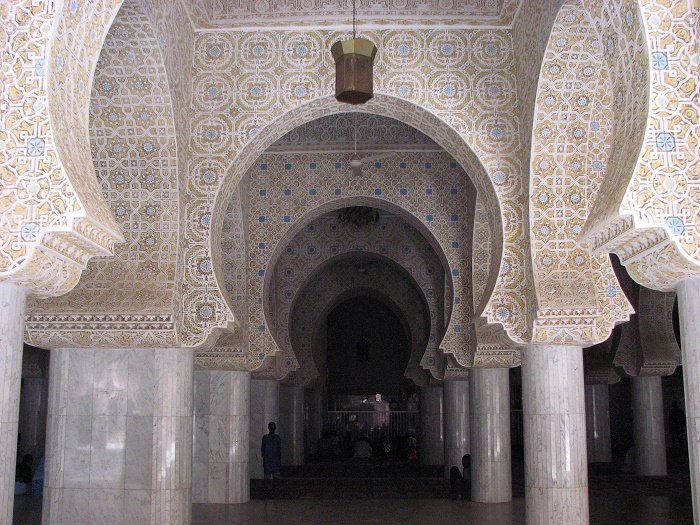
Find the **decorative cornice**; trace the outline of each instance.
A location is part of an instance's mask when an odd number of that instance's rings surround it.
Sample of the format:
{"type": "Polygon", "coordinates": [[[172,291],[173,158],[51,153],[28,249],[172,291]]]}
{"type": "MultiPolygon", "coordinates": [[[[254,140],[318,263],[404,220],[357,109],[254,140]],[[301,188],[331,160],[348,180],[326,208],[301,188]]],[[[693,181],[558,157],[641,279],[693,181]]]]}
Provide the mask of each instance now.
{"type": "Polygon", "coordinates": [[[442,379],[445,380],[467,380],[469,377],[469,369],[461,367],[457,362],[452,355],[447,355],[445,361],[444,373],[442,379]]]}
{"type": "Polygon", "coordinates": [[[641,377],[648,376],[668,376],[673,374],[680,363],[674,360],[667,362],[656,362],[652,364],[642,366],[639,370],[637,376],[641,377]]]}
{"type": "Polygon", "coordinates": [[[606,385],[615,384],[619,382],[621,378],[612,367],[607,369],[601,369],[589,371],[586,371],[584,375],[584,380],[586,385],[606,385]]]}
{"type": "Polygon", "coordinates": [[[77,331],[142,330],[159,330],[163,331],[174,330],[175,326],[171,314],[30,314],[25,317],[25,328],[28,332],[35,331],[77,331]]]}
{"type": "Polygon", "coordinates": [[[32,296],[43,298],[56,296],[68,293],[77,283],[81,274],[92,257],[113,256],[114,244],[125,241],[120,233],[107,232],[88,219],[83,218],[73,221],[73,231],[48,231],[42,235],[31,251],[23,264],[0,276],[0,281],[11,282],[28,289],[32,296]]]}
{"type": "Polygon", "coordinates": [[[63,348],[145,348],[177,348],[181,346],[174,330],[132,330],[128,329],[114,330],[87,330],[76,329],[59,331],[51,330],[26,330],[25,339],[28,343],[38,347],[50,349],[63,348]]]}
{"type": "MultiPolygon", "coordinates": [[[[215,28],[307,27],[326,27],[343,28],[352,26],[352,3],[348,0],[290,0],[259,2],[189,0],[184,3],[190,13],[191,20],[196,29],[215,28]]],[[[518,6],[518,0],[493,0],[486,2],[479,0],[428,0],[410,1],[386,0],[379,2],[372,0],[359,0],[356,5],[357,13],[363,28],[388,26],[395,27],[477,26],[507,26],[512,23],[518,6]]]]}
{"type": "Polygon", "coordinates": [[[586,236],[581,240],[588,241],[594,254],[613,252],[617,254],[625,266],[648,253],[660,250],[671,242],[665,229],[660,227],[639,229],[635,228],[633,217],[625,214],[610,222],[605,226],[586,236]]]}
{"type": "Polygon", "coordinates": [[[630,274],[639,284],[654,289],[671,292],[681,280],[700,276],[700,264],[688,258],[677,242],[664,227],[659,226],[639,228],[635,226],[632,215],[624,215],[612,220],[605,225],[589,232],[584,231],[583,240],[589,242],[593,253],[616,253],[630,274]]]}
{"type": "Polygon", "coordinates": [[[230,355],[211,353],[203,354],[195,353],[194,366],[196,370],[217,370],[240,371],[248,371],[247,360],[246,356],[230,355]]]}
{"type": "Polygon", "coordinates": [[[511,349],[505,349],[501,347],[484,346],[478,345],[474,358],[474,368],[510,368],[520,366],[522,362],[522,357],[521,350],[517,348],[511,349]]]}
{"type": "Polygon", "coordinates": [[[473,368],[508,368],[520,366],[521,362],[521,349],[509,338],[502,325],[498,324],[487,324],[483,318],[480,318],[476,324],[477,345],[474,353],[473,368]]]}

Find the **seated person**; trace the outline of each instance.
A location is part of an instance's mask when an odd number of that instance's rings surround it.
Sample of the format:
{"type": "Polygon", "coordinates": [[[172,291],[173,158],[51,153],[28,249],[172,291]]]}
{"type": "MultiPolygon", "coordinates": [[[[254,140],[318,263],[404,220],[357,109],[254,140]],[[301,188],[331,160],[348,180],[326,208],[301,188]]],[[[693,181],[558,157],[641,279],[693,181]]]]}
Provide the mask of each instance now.
{"type": "Polygon", "coordinates": [[[20,495],[27,494],[31,491],[32,479],[32,470],[33,456],[30,454],[25,454],[21,462],[17,464],[16,468],[15,485],[15,494],[20,495]]]}
{"type": "Polygon", "coordinates": [[[471,467],[470,454],[465,454],[462,458],[462,464],[463,468],[462,475],[462,498],[469,500],[471,499],[471,467]]]}
{"type": "Polygon", "coordinates": [[[325,432],[319,442],[318,449],[319,456],[323,458],[327,458],[334,457],[338,455],[338,451],[335,443],[332,437],[330,432],[325,432]]]}
{"type": "Polygon", "coordinates": [[[461,500],[463,492],[463,478],[458,467],[453,465],[450,470],[450,498],[456,500],[461,500]]]}
{"type": "Polygon", "coordinates": [[[355,446],[354,458],[368,458],[372,457],[372,448],[371,444],[366,436],[361,435],[358,441],[355,446]]]}

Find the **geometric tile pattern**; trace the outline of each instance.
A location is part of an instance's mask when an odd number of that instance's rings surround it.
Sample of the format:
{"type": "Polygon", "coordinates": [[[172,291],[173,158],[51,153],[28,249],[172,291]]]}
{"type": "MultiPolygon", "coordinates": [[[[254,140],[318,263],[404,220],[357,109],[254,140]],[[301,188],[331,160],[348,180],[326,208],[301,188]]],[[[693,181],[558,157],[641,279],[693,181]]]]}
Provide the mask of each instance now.
{"type": "Polygon", "coordinates": [[[700,111],[698,103],[700,96],[698,41],[698,5],[696,1],[649,0],[641,3],[641,15],[651,62],[650,77],[650,117],[647,125],[639,164],[632,180],[621,211],[633,214],[637,228],[662,226],[678,252],[674,258],[677,272],[659,272],[655,265],[647,263],[635,265],[634,276],[642,282],[666,290],[673,288],[680,279],[700,275],[700,210],[697,205],[700,200],[700,111]]]}
{"type": "Polygon", "coordinates": [[[600,40],[584,11],[572,2],[563,5],[558,14],[542,64],[537,97],[532,143],[530,212],[531,236],[535,282],[538,296],[538,314],[532,341],[589,346],[607,339],[615,323],[625,320],[633,312],[619,286],[607,256],[590,254],[588,246],[578,240],[607,168],[611,148],[612,104],[600,40]]]}
{"type": "MultiPolygon", "coordinates": [[[[321,296],[329,303],[337,299],[328,292],[331,281],[338,282],[340,275],[327,275],[324,284],[317,284],[318,297],[309,291],[306,283],[318,280],[318,274],[335,260],[351,255],[355,257],[372,253],[381,260],[385,258],[393,262],[407,274],[401,287],[405,294],[417,295],[411,289],[420,290],[419,299],[408,302],[406,297],[394,299],[395,304],[402,310],[427,306],[427,311],[418,316],[429,315],[430,325],[425,327],[426,336],[421,345],[414,346],[411,361],[415,368],[420,363],[438,379],[442,378],[441,359],[438,353],[438,346],[444,334],[445,301],[456,302],[453,298],[446,297],[444,283],[446,271],[430,242],[405,220],[388,215],[382,215],[379,222],[359,229],[340,223],[335,215],[327,215],[310,222],[288,243],[275,263],[270,289],[275,291],[269,298],[266,315],[272,321],[271,330],[280,350],[279,361],[295,355],[301,368],[297,374],[296,383],[304,386],[322,370],[314,365],[314,357],[311,353],[315,327],[307,321],[299,326],[291,321],[294,310],[313,312],[315,316],[320,314],[321,296]],[[303,337],[303,342],[291,340],[290,333],[294,330],[303,337]]],[[[368,274],[375,278],[371,288],[384,288],[390,297],[394,295],[390,286],[386,287],[386,276],[378,281],[375,276],[378,262],[364,265],[350,261],[350,280],[355,288],[362,286],[358,282],[368,274]]],[[[422,333],[414,322],[410,320],[413,340],[422,333]]]]}
{"type": "MultiPolygon", "coordinates": [[[[505,31],[467,31],[407,32],[403,34],[379,31],[368,35],[379,43],[380,50],[376,68],[375,99],[361,110],[391,115],[425,132],[444,147],[469,171],[480,193],[488,219],[491,246],[498,250],[504,234],[507,239],[503,256],[510,271],[500,283],[496,283],[500,255],[495,254],[486,281],[486,290],[496,290],[484,312],[487,317],[507,325],[512,336],[519,340],[525,335],[522,244],[524,239],[522,208],[517,202],[521,190],[518,159],[515,154],[517,123],[514,117],[515,87],[509,67],[512,63],[510,41],[505,31]],[[452,126],[453,131],[435,133],[441,124],[433,115],[452,126]],[[400,94],[403,100],[381,96],[382,91],[400,94]],[[479,154],[479,161],[473,162],[466,144],[479,154]],[[470,59],[468,70],[461,67],[467,55],[470,59]],[[493,197],[494,189],[504,203],[500,205],[493,197]],[[455,129],[463,138],[453,139],[455,129]],[[482,177],[484,167],[491,177],[482,177]]],[[[337,103],[317,98],[332,91],[333,70],[326,48],[343,34],[330,31],[241,33],[220,31],[200,34],[197,41],[193,131],[189,208],[199,214],[189,218],[189,225],[196,225],[204,218],[211,197],[198,182],[205,173],[216,173],[219,191],[211,223],[212,243],[216,246],[224,208],[244,170],[253,165],[255,158],[285,132],[306,122],[338,111],[337,103]],[[290,72],[281,79],[279,72],[290,72]]],[[[211,317],[192,320],[202,329],[231,321],[215,317],[213,313],[224,310],[217,306],[203,309],[211,317]]],[[[203,311],[195,295],[185,310],[192,312],[203,311]]],[[[207,238],[210,229],[201,227],[195,238],[207,238]]],[[[220,264],[214,253],[212,267],[219,268],[220,264]]]]}
{"type": "MultiPolygon", "coordinates": [[[[469,270],[474,190],[462,168],[445,153],[406,153],[396,155],[366,167],[361,177],[352,177],[348,166],[349,154],[317,153],[312,156],[308,154],[268,153],[249,172],[248,259],[249,358],[252,366],[279,351],[263,310],[269,303],[264,291],[278,259],[286,253],[288,241],[303,228],[309,231],[309,221],[314,217],[345,206],[366,204],[390,211],[399,208],[428,235],[436,239],[435,251],[444,253],[445,267],[450,273],[455,299],[448,298],[453,305],[446,334],[437,334],[443,352],[455,354],[456,360],[471,366],[473,338],[470,334],[472,304],[471,277],[469,270]]],[[[324,230],[318,229],[313,243],[306,247],[306,258],[318,264],[333,246],[340,249],[339,243],[319,238],[324,230]]]]}
{"type": "Polygon", "coordinates": [[[102,39],[116,10],[112,5],[117,2],[86,1],[61,4],[54,3],[26,1],[5,2],[0,10],[4,39],[0,97],[0,172],[3,182],[0,192],[0,208],[2,239],[0,243],[0,270],[3,280],[23,284],[34,294],[43,297],[65,293],[75,285],[84,266],[91,257],[109,254],[122,235],[100,196],[88,145],[87,120],[91,73],[97,58],[102,39]]]}
{"type": "Polygon", "coordinates": [[[606,1],[593,18],[602,30],[606,56],[612,75],[616,114],[616,154],[620,159],[606,182],[586,234],[598,252],[615,251],[632,276],[643,285],[660,290],[671,291],[680,280],[699,275],[700,267],[698,263],[698,182],[700,175],[698,164],[698,124],[697,41],[697,4],[691,0],[648,0],[639,5],[606,1]]]}
{"type": "Polygon", "coordinates": [[[96,70],[91,101],[90,142],[95,169],[105,199],[123,232],[126,242],[116,246],[114,257],[93,259],[84,272],[78,285],[66,295],[31,303],[27,310],[44,313],[132,313],[136,303],[144,313],[171,313],[178,247],[177,150],[168,82],[158,44],[141,6],[133,2],[125,2],[104,43],[96,70]]]}
{"type": "MultiPolygon", "coordinates": [[[[350,33],[330,28],[238,30],[218,29],[194,32],[194,27],[213,23],[204,3],[151,0],[143,4],[162,52],[171,98],[179,164],[179,254],[175,274],[174,322],[185,346],[203,345],[212,328],[225,329],[235,320],[216,286],[215,272],[221,273],[221,238],[225,213],[237,185],[264,150],[285,133],[313,119],[344,111],[331,97],[334,86],[333,66],[328,51],[330,44],[350,33]]],[[[372,39],[380,49],[375,68],[375,98],[360,111],[393,117],[419,129],[447,150],[473,181],[485,216],[474,232],[486,230],[493,255],[483,292],[485,299],[475,306],[474,315],[491,323],[501,323],[513,341],[527,342],[536,305],[529,260],[550,241],[529,236],[528,208],[541,187],[528,186],[534,161],[530,157],[538,92],[544,52],[557,53],[549,32],[557,12],[557,2],[523,6],[511,29],[508,15],[516,2],[504,1],[499,17],[504,26],[451,28],[416,26],[397,31],[383,28],[359,33],[372,39]]],[[[7,44],[3,50],[0,133],[0,232],[0,270],[3,280],[23,284],[38,296],[58,295],[72,289],[90,258],[110,253],[122,234],[101,194],[90,147],[88,114],[94,68],[107,30],[121,2],[117,0],[47,3],[20,0],[0,7],[7,44]]],[[[586,163],[603,158],[604,178],[583,189],[592,194],[599,183],[595,202],[567,212],[586,215],[582,238],[597,254],[616,250],[634,278],[658,289],[671,289],[681,279],[698,274],[698,220],[697,13],[693,0],[581,1],[602,49],[612,107],[608,136],[592,157],[586,148],[586,163]]],[[[595,278],[597,298],[577,301],[586,307],[578,314],[588,316],[588,301],[595,302],[602,316],[588,323],[607,325],[613,317],[599,293],[616,284],[604,273],[595,278]]],[[[568,236],[560,254],[568,269],[577,249],[568,236]]],[[[128,322],[136,312],[120,312],[116,323],[128,322]]],[[[455,4],[447,1],[434,4],[451,10],[455,4]]]]}

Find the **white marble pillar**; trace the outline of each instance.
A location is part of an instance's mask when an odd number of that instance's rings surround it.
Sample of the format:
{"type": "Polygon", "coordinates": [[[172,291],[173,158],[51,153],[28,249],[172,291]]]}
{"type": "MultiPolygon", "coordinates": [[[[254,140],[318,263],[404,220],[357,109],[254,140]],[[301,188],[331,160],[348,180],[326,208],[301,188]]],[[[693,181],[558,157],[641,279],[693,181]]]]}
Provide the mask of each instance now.
{"type": "Polygon", "coordinates": [[[193,404],[193,349],[61,349],[51,351],[46,464],[42,521],[43,525],[109,523],[113,525],[148,524],[159,525],[191,523],[191,495],[193,404]]]}
{"type": "Polygon", "coordinates": [[[250,372],[244,371],[195,371],[194,376],[194,399],[193,482],[192,497],[194,503],[220,503],[225,504],[249,502],[249,474],[248,463],[249,459],[250,419],[250,372]]]}
{"type": "Polygon", "coordinates": [[[585,385],[586,422],[587,430],[587,439],[588,463],[599,462],[612,462],[609,405],[609,389],[607,384],[597,384],[595,385],[585,385]]]}
{"type": "Polygon", "coordinates": [[[12,285],[0,283],[0,523],[12,524],[14,491],[19,413],[19,402],[26,302],[26,291],[22,288],[12,285]]]}
{"type": "Polygon", "coordinates": [[[638,476],[665,476],[667,472],[664,413],[663,406],[662,377],[656,376],[631,377],[633,425],[635,450],[635,471],[638,476]]]}
{"type": "Polygon", "coordinates": [[[525,458],[525,477],[526,523],[530,525],[588,525],[589,517],[583,363],[582,347],[531,344],[524,349],[522,359],[523,403],[525,458]]]}
{"type": "Polygon", "coordinates": [[[690,279],[680,283],[677,288],[678,298],[678,308],[680,323],[685,401],[690,469],[692,502],[695,525],[700,525],[700,325],[697,321],[700,317],[700,279],[690,279]]]}
{"type": "Polygon", "coordinates": [[[443,396],[444,442],[445,453],[444,464],[445,477],[449,479],[449,471],[452,466],[457,466],[462,469],[462,457],[470,452],[469,380],[443,380],[443,396]]]}
{"type": "Polygon", "coordinates": [[[445,459],[444,451],[443,416],[443,387],[422,387],[420,390],[420,434],[418,446],[420,460],[423,465],[442,465],[445,459]]]}
{"type": "Polygon", "coordinates": [[[507,502],[512,500],[511,449],[510,428],[510,398],[509,369],[505,368],[488,369],[484,368],[475,368],[470,370],[470,390],[472,501],[487,503],[507,502]]]}
{"type": "MultiPolygon", "coordinates": [[[[262,436],[268,433],[268,423],[274,421],[279,429],[279,381],[273,380],[251,380],[250,395],[250,428],[249,469],[250,479],[260,479],[264,478],[263,464],[261,450],[262,436]]],[[[283,440],[282,445],[282,456],[283,462],[287,451],[287,445],[283,440]]]]}
{"type": "Polygon", "coordinates": [[[280,388],[280,402],[278,432],[284,444],[284,452],[282,460],[282,465],[298,466],[304,464],[304,388],[300,386],[288,386],[282,385],[280,388]]]}

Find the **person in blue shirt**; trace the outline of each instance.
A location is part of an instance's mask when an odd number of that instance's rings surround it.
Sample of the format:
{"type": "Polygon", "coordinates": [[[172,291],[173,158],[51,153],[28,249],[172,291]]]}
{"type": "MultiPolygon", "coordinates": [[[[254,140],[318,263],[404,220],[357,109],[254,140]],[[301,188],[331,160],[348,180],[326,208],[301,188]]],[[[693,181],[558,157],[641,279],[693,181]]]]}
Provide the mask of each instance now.
{"type": "Polygon", "coordinates": [[[263,461],[264,477],[269,479],[276,478],[280,478],[281,464],[281,439],[279,435],[275,434],[276,426],[275,422],[269,422],[268,427],[269,433],[263,436],[261,450],[263,461]]]}

